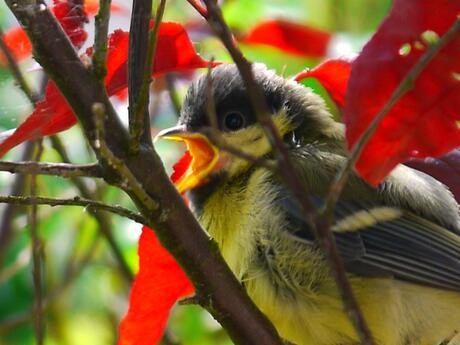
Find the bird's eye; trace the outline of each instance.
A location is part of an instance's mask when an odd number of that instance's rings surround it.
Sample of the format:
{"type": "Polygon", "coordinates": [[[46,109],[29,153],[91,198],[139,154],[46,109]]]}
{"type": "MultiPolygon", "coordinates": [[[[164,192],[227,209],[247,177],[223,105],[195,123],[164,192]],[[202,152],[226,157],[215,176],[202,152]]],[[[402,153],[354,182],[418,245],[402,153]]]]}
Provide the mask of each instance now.
{"type": "Polygon", "coordinates": [[[232,131],[235,131],[245,127],[246,123],[245,116],[241,113],[236,111],[232,111],[227,113],[224,117],[224,122],[223,120],[224,128],[224,129],[232,131]]]}

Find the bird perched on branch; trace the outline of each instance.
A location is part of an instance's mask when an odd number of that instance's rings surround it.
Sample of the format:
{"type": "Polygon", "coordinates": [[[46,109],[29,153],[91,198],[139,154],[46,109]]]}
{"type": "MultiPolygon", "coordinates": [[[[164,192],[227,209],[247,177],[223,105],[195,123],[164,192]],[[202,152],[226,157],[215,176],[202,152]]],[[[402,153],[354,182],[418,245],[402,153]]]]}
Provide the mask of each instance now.
{"type": "MultiPolygon", "coordinates": [[[[192,157],[190,165],[176,184],[181,192],[188,191],[194,213],[203,227],[218,244],[227,263],[254,301],[273,323],[283,338],[298,345],[355,345],[360,340],[343,308],[342,301],[326,260],[297,200],[275,172],[255,163],[261,159],[273,160],[277,158],[253,111],[242,79],[235,65],[221,65],[211,72],[211,85],[205,75],[190,87],[183,106],[178,126],[162,131],[159,137],[185,142],[192,157]],[[221,142],[243,152],[253,159],[243,159],[218,148],[201,133],[211,125],[215,126],[221,142]],[[208,94],[212,95],[215,108],[215,118],[208,114],[209,104],[208,94]]],[[[358,302],[377,345],[437,345],[449,338],[451,345],[460,344],[460,337],[455,335],[460,328],[460,222],[458,206],[448,189],[438,181],[423,173],[402,165],[396,168],[378,188],[372,188],[355,175],[350,178],[335,208],[332,228],[336,243],[358,302]]],[[[311,203],[320,208],[335,176],[347,157],[343,126],[332,119],[322,99],[308,88],[279,76],[257,63],[252,67],[256,83],[262,89],[274,123],[287,149],[311,203]]]]}

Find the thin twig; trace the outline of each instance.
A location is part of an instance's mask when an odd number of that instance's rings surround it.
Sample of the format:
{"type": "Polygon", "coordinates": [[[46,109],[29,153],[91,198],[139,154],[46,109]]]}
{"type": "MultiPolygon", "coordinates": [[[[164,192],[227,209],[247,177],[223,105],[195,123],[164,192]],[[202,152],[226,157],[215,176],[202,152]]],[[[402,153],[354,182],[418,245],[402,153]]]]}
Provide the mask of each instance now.
{"type": "Polygon", "coordinates": [[[181,103],[176,89],[176,85],[174,76],[170,73],[165,76],[165,78],[169,96],[174,110],[177,118],[181,117],[180,116],[181,108],[181,103]]]}
{"type": "Polygon", "coordinates": [[[93,177],[102,178],[102,170],[98,164],[88,164],[78,165],[62,163],[42,163],[31,161],[14,162],[8,161],[0,161],[0,171],[3,171],[18,174],[24,174],[45,175],[58,176],[67,178],[76,177],[93,177]]]}
{"type": "Polygon", "coordinates": [[[232,145],[227,144],[218,131],[217,131],[210,127],[205,127],[199,131],[208,138],[212,144],[221,150],[227,152],[236,157],[240,158],[249,162],[256,166],[262,167],[275,173],[278,173],[278,165],[275,161],[267,159],[263,157],[256,157],[232,145]]]}
{"type": "Polygon", "coordinates": [[[324,213],[328,218],[331,214],[348,180],[350,174],[354,166],[368,141],[374,133],[383,119],[404,94],[411,89],[416,79],[438,52],[460,32],[460,18],[457,18],[448,31],[435,43],[429,46],[426,52],[422,55],[418,61],[409,71],[396,88],[388,100],[383,106],[366,129],[362,134],[354,146],[346,163],[338,173],[335,180],[330,189],[326,200],[324,213]]]}
{"type": "Polygon", "coordinates": [[[208,18],[208,12],[205,6],[204,7],[200,0],[187,0],[192,7],[194,7],[197,12],[206,19],[208,18]]]}
{"type": "Polygon", "coordinates": [[[11,52],[4,42],[4,33],[0,28],[0,48],[2,52],[6,58],[8,62],[9,67],[19,86],[31,103],[35,104],[39,99],[38,95],[34,92],[32,90],[29,86],[22,73],[11,52]]]}
{"type": "MultiPolygon", "coordinates": [[[[134,278],[134,274],[126,260],[121,249],[118,244],[113,234],[111,219],[106,214],[98,212],[95,208],[89,208],[88,211],[98,223],[98,229],[107,242],[120,269],[122,275],[127,283],[130,284],[134,278]]],[[[70,179],[79,191],[83,198],[93,200],[97,200],[99,197],[98,192],[91,191],[85,183],[80,178],[74,177],[70,179]]],[[[55,135],[51,137],[51,142],[53,147],[60,156],[64,163],[69,163],[70,159],[66,150],[59,137],[55,135]]]]}
{"type": "Polygon", "coordinates": [[[107,72],[107,68],[106,64],[107,58],[107,47],[108,29],[110,17],[110,12],[111,0],[99,0],[99,9],[98,13],[95,18],[95,28],[94,49],[92,58],[92,62],[95,74],[100,81],[103,82],[107,72]]]}
{"type": "Polygon", "coordinates": [[[134,114],[130,122],[131,148],[132,152],[136,153],[138,152],[141,139],[144,133],[148,133],[150,139],[150,126],[148,112],[147,108],[149,99],[150,84],[152,80],[152,71],[154,64],[159,31],[165,8],[166,0],[160,0],[156,13],[153,28],[149,34],[149,40],[141,88],[140,87],[139,95],[134,110],[134,114]],[[146,111],[147,115],[145,116],[146,111]]]}
{"type": "MultiPolygon", "coordinates": [[[[89,263],[97,248],[98,241],[93,241],[89,248],[77,264],[69,265],[69,269],[65,271],[66,275],[64,281],[54,288],[45,298],[42,305],[44,311],[47,311],[53,302],[63,294],[71,284],[81,273],[88,263],[89,263]]],[[[26,312],[3,321],[0,324],[0,334],[4,334],[14,328],[22,325],[30,321],[33,317],[33,312],[26,312]]]]}
{"type": "Polygon", "coordinates": [[[292,163],[287,149],[278,132],[276,127],[269,114],[270,114],[263,92],[254,79],[251,65],[238,48],[218,6],[211,0],[204,0],[207,6],[208,16],[207,20],[230,54],[239,70],[247,91],[250,100],[259,122],[278,156],[278,170],[285,183],[298,201],[303,210],[304,218],[307,223],[314,230],[327,259],[333,276],[336,282],[346,310],[357,332],[362,344],[369,345],[373,344],[373,338],[366,321],[361,311],[345,272],[344,264],[339,254],[330,228],[330,224],[317,216],[316,209],[309,200],[306,187],[292,163]]]}
{"type": "Polygon", "coordinates": [[[218,130],[218,119],[216,111],[215,102],[213,94],[212,66],[215,58],[212,58],[209,63],[206,78],[206,110],[211,129],[218,130]]]}
{"type": "Polygon", "coordinates": [[[57,206],[79,206],[101,210],[113,213],[130,219],[141,224],[146,224],[146,221],[142,215],[122,207],[110,205],[100,202],[79,197],[78,196],[70,199],[61,199],[40,197],[28,196],[0,196],[0,203],[4,203],[20,205],[47,205],[52,207],[57,206]]]}
{"type": "MultiPolygon", "coordinates": [[[[3,260],[3,258],[7,250],[8,244],[10,243],[13,232],[13,220],[18,210],[17,205],[11,204],[7,204],[2,213],[0,228],[0,267],[3,260]]],[[[15,178],[11,188],[9,194],[15,196],[22,194],[24,190],[26,177],[25,175],[17,175],[15,178]]],[[[22,154],[21,159],[27,160],[31,159],[34,151],[35,142],[31,141],[25,144],[24,150],[22,154]]]]}
{"type": "Polygon", "coordinates": [[[95,147],[109,164],[120,174],[123,181],[124,187],[130,190],[151,209],[155,210],[159,208],[158,203],[149,196],[145,191],[142,185],[127,167],[124,162],[117,158],[108,147],[105,141],[104,125],[105,109],[103,103],[95,103],[93,106],[93,113],[95,117],[95,132],[96,140],[95,147]]]}
{"type": "MultiPolygon", "coordinates": [[[[32,271],[34,291],[34,299],[33,308],[34,324],[36,343],[38,345],[42,345],[44,341],[45,331],[45,324],[43,306],[42,268],[43,262],[43,243],[38,232],[38,221],[37,212],[38,214],[37,204],[32,204],[29,220],[30,233],[32,245],[32,271]]],[[[32,197],[35,197],[37,193],[37,177],[33,173],[30,177],[30,193],[32,197]]],[[[39,161],[43,152],[42,140],[37,140],[37,151],[35,155],[35,160],[39,161]]]]}

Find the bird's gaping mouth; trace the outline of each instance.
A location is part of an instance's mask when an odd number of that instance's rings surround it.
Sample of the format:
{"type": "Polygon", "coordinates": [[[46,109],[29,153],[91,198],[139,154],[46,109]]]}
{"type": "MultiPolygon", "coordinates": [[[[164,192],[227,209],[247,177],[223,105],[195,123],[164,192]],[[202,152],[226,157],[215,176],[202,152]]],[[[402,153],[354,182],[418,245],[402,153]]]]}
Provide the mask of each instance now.
{"type": "Polygon", "coordinates": [[[185,142],[187,150],[180,160],[174,166],[174,172],[171,178],[179,192],[183,193],[200,185],[206,182],[208,175],[218,168],[219,156],[219,151],[205,136],[199,133],[186,132],[185,126],[176,126],[160,131],[154,140],[161,138],[169,140],[185,142]]]}

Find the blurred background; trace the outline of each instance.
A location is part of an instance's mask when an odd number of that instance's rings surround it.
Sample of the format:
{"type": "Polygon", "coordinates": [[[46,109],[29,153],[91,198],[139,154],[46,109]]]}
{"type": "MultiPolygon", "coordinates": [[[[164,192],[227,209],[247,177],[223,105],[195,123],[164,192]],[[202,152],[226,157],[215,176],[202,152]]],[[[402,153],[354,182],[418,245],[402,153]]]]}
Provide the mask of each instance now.
{"type": "MultiPolygon", "coordinates": [[[[45,344],[79,345],[116,343],[117,327],[127,308],[130,284],[138,268],[137,241],[142,226],[113,214],[99,213],[79,207],[59,207],[39,206],[37,213],[37,231],[41,242],[44,307],[46,311],[46,331],[45,344]]],[[[291,77],[305,68],[314,66],[327,57],[350,56],[357,53],[376,29],[391,5],[390,0],[228,0],[220,1],[225,18],[240,42],[242,50],[251,61],[264,63],[286,77],[291,77]],[[325,50],[315,54],[308,49],[301,51],[273,45],[259,38],[247,39],[254,28],[273,19],[292,22],[325,37],[325,50]]],[[[30,207],[5,205],[1,204],[0,210],[0,345],[35,344],[32,314],[34,298],[31,252],[30,207]]],[[[204,345],[211,344],[231,344],[223,330],[205,311],[195,306],[176,306],[172,312],[164,344],[204,345]]],[[[187,73],[173,74],[154,80],[151,89],[152,134],[175,123],[188,85],[204,70],[187,73]]],[[[42,144],[24,144],[11,151],[4,159],[17,160],[31,159],[39,146],[43,147],[42,161],[83,163],[94,162],[94,158],[77,125],[57,137],[44,139],[42,144]]],[[[126,195],[102,182],[89,179],[70,180],[57,177],[37,176],[36,195],[59,198],[69,198],[79,195],[135,209],[126,195]]],[[[168,0],[164,21],[175,21],[186,27],[197,51],[205,58],[229,62],[229,57],[218,40],[212,36],[206,24],[185,0],[168,0]]],[[[4,61],[0,66],[0,132],[17,127],[32,110],[31,104],[18,87],[4,61]]],[[[31,194],[30,178],[0,172],[0,194],[31,194]]],[[[21,60],[19,66],[33,90],[43,90],[43,73],[32,58],[21,60]]],[[[110,28],[129,29],[130,3],[126,0],[111,0],[122,9],[113,13],[110,28]]],[[[165,141],[155,144],[168,170],[181,155],[183,148],[165,141]]],[[[5,4],[0,2],[0,27],[6,33],[17,24],[5,4]]],[[[321,87],[313,79],[303,82],[325,97],[332,112],[337,115],[335,108],[321,87]]],[[[127,122],[127,104],[123,98],[113,98],[121,119],[127,122]]],[[[87,24],[88,37],[87,46],[92,45],[94,19],[87,24]]]]}

